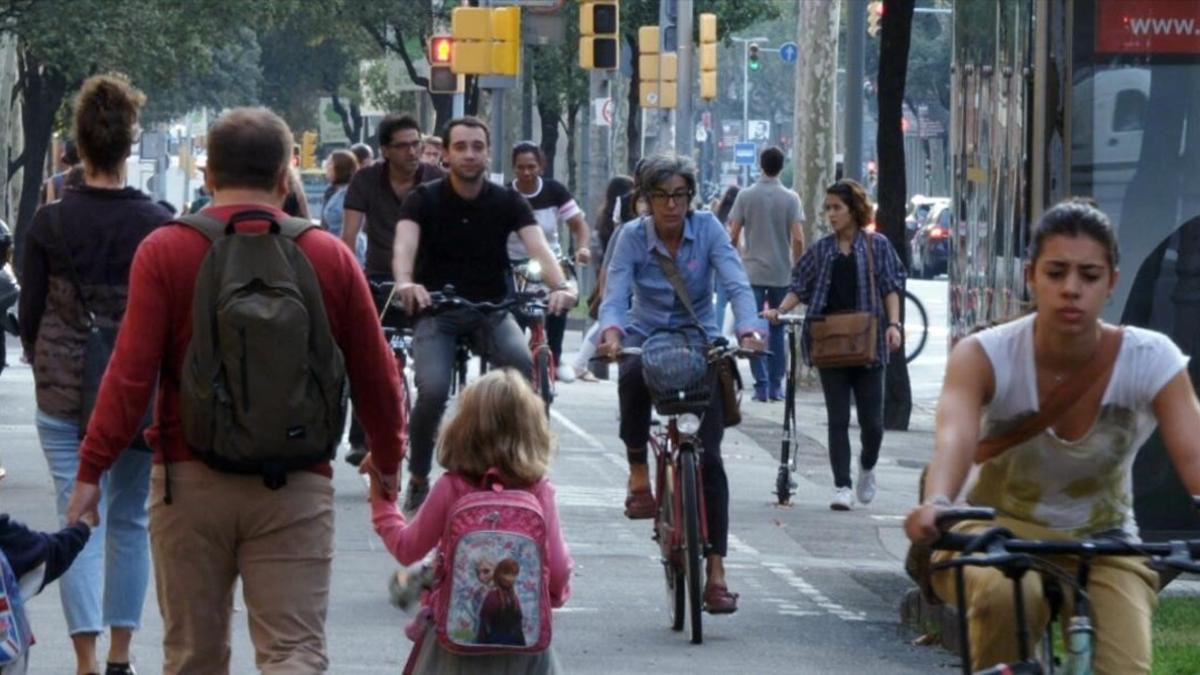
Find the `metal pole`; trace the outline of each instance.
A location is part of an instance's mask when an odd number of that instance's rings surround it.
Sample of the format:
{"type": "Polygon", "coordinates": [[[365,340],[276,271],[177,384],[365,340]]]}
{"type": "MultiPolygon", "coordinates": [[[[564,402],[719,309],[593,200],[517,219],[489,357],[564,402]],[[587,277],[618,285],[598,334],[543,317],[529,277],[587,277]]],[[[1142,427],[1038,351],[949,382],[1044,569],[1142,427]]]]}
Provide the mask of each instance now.
{"type": "MultiPolygon", "coordinates": [[[[748,141],[748,104],[749,100],[748,89],[749,84],[748,75],[748,49],[750,42],[747,40],[742,41],[743,47],[743,105],[741,135],[740,142],[744,142],[748,141]]],[[[739,175],[744,174],[743,185],[749,184],[749,167],[745,168],[738,168],[739,175]]],[[[736,160],[736,149],[735,151],[735,162],[736,160]]]]}
{"type": "MultiPolygon", "coordinates": [[[[534,82],[529,68],[523,66],[521,74],[522,117],[521,122],[522,140],[533,140],[533,94],[534,82]]],[[[528,56],[533,52],[529,47],[523,47],[524,52],[523,56],[528,56]]],[[[524,57],[523,64],[529,65],[533,60],[524,57]]]]}
{"type": "Polygon", "coordinates": [[[676,112],[675,148],[679,155],[689,157],[693,155],[695,128],[693,117],[692,96],[694,80],[692,73],[692,65],[694,50],[692,41],[694,6],[693,0],[676,0],[678,72],[678,102],[676,112]]]}
{"type": "Polygon", "coordinates": [[[490,122],[492,139],[492,173],[503,174],[505,153],[501,149],[504,145],[504,123],[505,89],[496,88],[491,90],[491,118],[490,122]]]}
{"type": "Polygon", "coordinates": [[[863,83],[865,75],[866,0],[849,0],[849,20],[847,30],[847,55],[845,100],[846,112],[844,176],[862,183],[864,101],[863,96],[863,83]]]}
{"type": "Polygon", "coordinates": [[[464,115],[465,107],[465,98],[463,93],[453,94],[452,105],[452,117],[461,117],[464,115]]]}

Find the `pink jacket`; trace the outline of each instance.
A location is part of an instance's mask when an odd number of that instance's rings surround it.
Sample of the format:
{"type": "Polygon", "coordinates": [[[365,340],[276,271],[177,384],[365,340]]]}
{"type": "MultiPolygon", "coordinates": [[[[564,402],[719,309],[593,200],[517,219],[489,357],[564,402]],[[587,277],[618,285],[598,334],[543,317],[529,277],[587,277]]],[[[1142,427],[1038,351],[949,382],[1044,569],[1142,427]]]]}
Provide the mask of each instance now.
{"type": "MultiPolygon", "coordinates": [[[[438,479],[411,524],[407,524],[396,503],[377,501],[372,506],[372,519],[375,529],[392,555],[403,565],[410,565],[420,560],[437,546],[445,528],[451,506],[462,496],[482,489],[457,474],[447,473],[438,479]]],[[[554,486],[544,478],[527,489],[540,501],[545,518],[548,536],[547,546],[550,571],[550,583],[549,592],[552,606],[556,608],[564,605],[570,594],[569,579],[573,563],[563,537],[556,507],[554,486]]],[[[438,607],[436,596],[440,589],[435,588],[421,600],[424,607],[438,607]]]]}

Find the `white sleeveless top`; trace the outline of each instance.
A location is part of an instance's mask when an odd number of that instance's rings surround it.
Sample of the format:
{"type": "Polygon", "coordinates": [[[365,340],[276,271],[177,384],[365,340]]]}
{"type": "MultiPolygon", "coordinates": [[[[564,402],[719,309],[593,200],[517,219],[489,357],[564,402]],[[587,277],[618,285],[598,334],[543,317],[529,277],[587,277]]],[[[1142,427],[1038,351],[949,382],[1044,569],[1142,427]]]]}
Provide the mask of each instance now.
{"type": "MultiPolygon", "coordinates": [[[[1136,539],[1137,529],[1133,511],[1132,468],[1136,454],[1157,426],[1151,403],[1160,390],[1186,366],[1188,359],[1167,336],[1148,330],[1127,326],[1112,375],[1102,400],[1098,418],[1090,430],[1078,440],[1066,442],[1049,429],[975,468],[966,490],[972,504],[992,507],[1004,515],[1030,522],[1077,537],[1118,530],[1136,539]]],[[[981,432],[984,438],[1005,432],[1036,412],[1038,399],[1033,340],[1034,314],[975,335],[994,368],[995,395],[983,414],[981,432]]]]}

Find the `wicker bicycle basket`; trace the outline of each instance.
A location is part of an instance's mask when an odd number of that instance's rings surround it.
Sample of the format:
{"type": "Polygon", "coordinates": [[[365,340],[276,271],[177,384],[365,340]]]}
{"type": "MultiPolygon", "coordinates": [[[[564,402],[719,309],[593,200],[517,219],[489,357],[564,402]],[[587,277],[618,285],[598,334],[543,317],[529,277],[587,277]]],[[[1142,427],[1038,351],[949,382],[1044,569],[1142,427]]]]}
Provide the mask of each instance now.
{"type": "Polygon", "coordinates": [[[656,411],[661,415],[668,416],[687,413],[700,414],[707,408],[712,392],[712,379],[707,357],[708,349],[707,342],[703,336],[681,331],[663,331],[651,335],[642,346],[642,360],[643,376],[656,411]]]}

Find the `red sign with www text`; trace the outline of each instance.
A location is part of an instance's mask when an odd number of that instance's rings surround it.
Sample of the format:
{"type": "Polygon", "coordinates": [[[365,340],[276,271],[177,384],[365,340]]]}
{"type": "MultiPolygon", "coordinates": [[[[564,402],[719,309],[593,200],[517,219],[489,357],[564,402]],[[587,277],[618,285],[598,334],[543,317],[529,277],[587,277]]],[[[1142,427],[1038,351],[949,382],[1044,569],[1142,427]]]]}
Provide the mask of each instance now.
{"type": "Polygon", "coordinates": [[[1102,53],[1177,54],[1200,54],[1200,0],[1097,0],[1096,51],[1102,53]]]}

